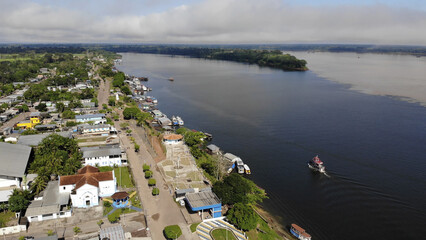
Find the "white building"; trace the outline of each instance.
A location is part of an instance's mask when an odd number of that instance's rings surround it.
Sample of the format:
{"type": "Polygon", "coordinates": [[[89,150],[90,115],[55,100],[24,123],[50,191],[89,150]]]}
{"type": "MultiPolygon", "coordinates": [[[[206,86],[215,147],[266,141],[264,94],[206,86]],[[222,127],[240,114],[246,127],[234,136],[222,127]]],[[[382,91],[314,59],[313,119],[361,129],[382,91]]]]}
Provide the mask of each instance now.
{"type": "Polygon", "coordinates": [[[100,146],[98,147],[85,147],[81,148],[81,149],[83,153],[83,165],[98,166],[113,166],[115,165],[120,166],[122,165],[121,156],[121,149],[118,147],[104,146],[100,146]]]}
{"type": "Polygon", "coordinates": [[[100,134],[105,133],[116,132],[116,130],[113,126],[106,124],[91,125],[87,124],[88,125],[84,125],[78,126],[78,128],[81,132],[83,134],[100,134]]]}
{"type": "Polygon", "coordinates": [[[0,202],[7,202],[14,188],[21,188],[22,177],[24,177],[31,151],[31,147],[15,144],[4,143],[0,142],[0,202]]]}
{"type": "Polygon", "coordinates": [[[71,217],[72,211],[69,205],[70,201],[70,197],[69,193],[61,193],[58,189],[59,184],[58,181],[50,181],[43,192],[43,196],[32,201],[26,211],[25,215],[29,222],[42,221],[54,219],[61,218],[71,217]]]}
{"type": "Polygon", "coordinates": [[[75,116],[76,122],[80,123],[87,122],[94,122],[94,124],[102,124],[106,122],[106,119],[105,114],[88,114],[84,115],[77,115],[75,116]]]}
{"type": "Polygon", "coordinates": [[[108,197],[116,192],[116,179],[113,171],[105,172],[99,172],[98,168],[90,166],[85,166],[84,168],[80,169],[76,175],[60,176],[59,181],[59,193],[66,193],[70,194],[73,207],[82,208],[86,208],[99,205],[99,197],[108,197]]]}

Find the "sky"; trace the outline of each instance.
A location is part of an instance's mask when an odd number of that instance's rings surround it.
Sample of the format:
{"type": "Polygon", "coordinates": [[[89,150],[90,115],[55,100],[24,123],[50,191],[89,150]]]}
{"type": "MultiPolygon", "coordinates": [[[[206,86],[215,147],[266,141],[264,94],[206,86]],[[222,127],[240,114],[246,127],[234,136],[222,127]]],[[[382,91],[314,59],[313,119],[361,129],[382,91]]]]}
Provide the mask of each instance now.
{"type": "Polygon", "coordinates": [[[258,0],[17,0],[0,0],[0,43],[169,43],[204,44],[229,44],[318,43],[419,45],[426,46],[426,0],[258,0]]]}

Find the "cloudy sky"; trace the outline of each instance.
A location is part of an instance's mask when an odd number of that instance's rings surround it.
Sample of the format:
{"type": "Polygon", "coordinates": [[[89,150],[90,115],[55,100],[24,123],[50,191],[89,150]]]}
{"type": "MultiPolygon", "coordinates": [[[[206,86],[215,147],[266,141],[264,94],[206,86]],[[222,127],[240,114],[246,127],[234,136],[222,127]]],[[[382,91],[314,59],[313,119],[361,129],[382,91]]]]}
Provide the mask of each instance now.
{"type": "Polygon", "coordinates": [[[0,0],[0,43],[172,43],[342,43],[402,44],[407,45],[426,45],[426,0],[258,0],[0,0]]]}

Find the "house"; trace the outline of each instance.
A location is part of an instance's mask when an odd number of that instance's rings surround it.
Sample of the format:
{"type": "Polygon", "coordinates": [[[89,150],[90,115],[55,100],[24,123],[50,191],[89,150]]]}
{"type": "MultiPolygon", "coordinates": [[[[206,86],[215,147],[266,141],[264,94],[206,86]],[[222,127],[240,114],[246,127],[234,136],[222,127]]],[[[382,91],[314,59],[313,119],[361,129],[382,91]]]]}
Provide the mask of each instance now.
{"type": "MultiPolygon", "coordinates": [[[[52,131],[51,133],[47,133],[31,135],[21,135],[18,140],[18,144],[22,145],[31,146],[36,146],[41,143],[42,140],[52,134],[53,134],[52,131]]],[[[57,134],[63,137],[70,138],[72,138],[72,133],[70,132],[55,132],[55,134],[57,134]]]]}
{"type": "Polygon", "coordinates": [[[70,194],[71,199],[73,207],[82,208],[86,208],[99,205],[99,197],[108,197],[112,195],[116,192],[116,179],[113,171],[103,172],[99,172],[98,168],[90,166],[86,166],[81,168],[76,175],[62,176],[59,177],[59,193],[66,193],[70,194]]]}
{"type": "Polygon", "coordinates": [[[81,150],[83,154],[83,165],[97,166],[112,166],[116,165],[120,166],[122,165],[121,156],[121,150],[119,147],[109,146],[99,146],[97,147],[85,147],[81,148],[81,150]]]}
{"type": "Polygon", "coordinates": [[[14,188],[21,188],[22,178],[24,177],[30,156],[31,152],[31,147],[15,144],[4,143],[0,142],[0,151],[1,155],[0,160],[0,202],[4,202],[8,201],[9,197],[12,192],[14,188]]]}
{"type": "Polygon", "coordinates": [[[103,133],[110,133],[110,131],[116,131],[115,128],[110,125],[106,124],[92,125],[86,124],[84,125],[78,126],[78,130],[83,134],[87,134],[96,133],[100,134],[103,133]]]}
{"type": "Polygon", "coordinates": [[[213,218],[221,217],[222,215],[221,201],[217,196],[216,194],[211,191],[203,191],[205,192],[186,193],[185,195],[185,199],[189,206],[192,211],[197,212],[202,211],[206,212],[210,212],[213,218]]]}
{"type": "Polygon", "coordinates": [[[17,127],[25,129],[30,129],[34,128],[35,125],[39,124],[41,119],[41,115],[40,112],[32,112],[30,115],[30,120],[26,121],[22,121],[17,124],[17,127]]]}
{"type": "Polygon", "coordinates": [[[180,142],[182,142],[183,138],[183,136],[179,134],[168,134],[163,137],[163,142],[167,144],[176,144],[180,142]]]}
{"type": "Polygon", "coordinates": [[[220,151],[219,147],[215,146],[217,145],[211,144],[206,147],[207,148],[207,152],[212,155],[214,154],[218,154],[220,151]]]}
{"type": "Polygon", "coordinates": [[[158,120],[158,122],[163,128],[167,126],[171,126],[172,124],[171,120],[169,118],[165,117],[160,117],[158,120]]]}
{"type": "Polygon", "coordinates": [[[154,119],[157,119],[164,116],[162,112],[158,110],[153,110],[152,112],[154,119]]]}
{"type": "Polygon", "coordinates": [[[106,121],[105,114],[88,114],[84,115],[76,115],[75,117],[76,121],[81,123],[82,122],[86,123],[87,122],[94,122],[94,124],[102,124],[106,123],[106,121]]]}
{"type": "Polygon", "coordinates": [[[66,192],[59,192],[59,181],[50,181],[47,186],[43,193],[43,197],[32,201],[26,211],[25,215],[29,222],[33,222],[40,221],[62,218],[71,217],[72,211],[69,206],[70,200],[70,194],[66,192]]]}

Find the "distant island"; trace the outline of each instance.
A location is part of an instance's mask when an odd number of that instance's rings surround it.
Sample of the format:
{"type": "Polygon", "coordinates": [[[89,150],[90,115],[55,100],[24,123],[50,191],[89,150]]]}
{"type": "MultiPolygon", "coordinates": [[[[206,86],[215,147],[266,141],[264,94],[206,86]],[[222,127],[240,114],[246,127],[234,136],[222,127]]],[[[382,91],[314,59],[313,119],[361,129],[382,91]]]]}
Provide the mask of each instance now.
{"type": "Polygon", "coordinates": [[[198,58],[233,61],[237,62],[253,64],[280,69],[287,71],[305,71],[309,69],[306,66],[307,62],[305,60],[299,59],[292,55],[288,54],[283,54],[283,52],[279,50],[252,49],[230,48],[214,48],[178,46],[165,46],[131,45],[120,45],[118,46],[107,46],[102,48],[105,50],[115,52],[130,52],[143,53],[160,54],[175,55],[188,56],[198,58]]]}

